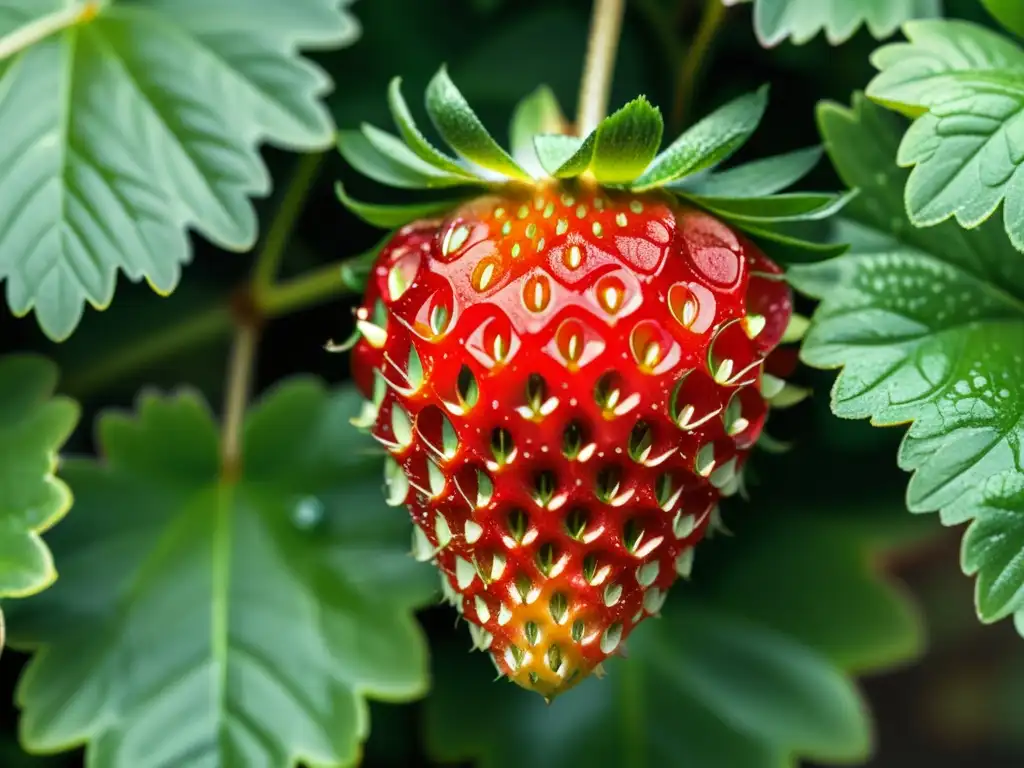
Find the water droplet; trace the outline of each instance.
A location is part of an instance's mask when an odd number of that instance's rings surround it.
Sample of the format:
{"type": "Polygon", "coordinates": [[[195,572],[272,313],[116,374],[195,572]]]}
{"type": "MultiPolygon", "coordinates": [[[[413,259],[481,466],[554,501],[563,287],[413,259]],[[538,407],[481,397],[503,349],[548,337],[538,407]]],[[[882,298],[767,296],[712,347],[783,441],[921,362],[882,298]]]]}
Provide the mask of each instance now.
{"type": "Polygon", "coordinates": [[[294,525],[301,530],[309,530],[315,527],[323,520],[324,514],[324,504],[317,498],[312,496],[308,496],[299,500],[299,501],[292,510],[291,518],[294,525]]]}

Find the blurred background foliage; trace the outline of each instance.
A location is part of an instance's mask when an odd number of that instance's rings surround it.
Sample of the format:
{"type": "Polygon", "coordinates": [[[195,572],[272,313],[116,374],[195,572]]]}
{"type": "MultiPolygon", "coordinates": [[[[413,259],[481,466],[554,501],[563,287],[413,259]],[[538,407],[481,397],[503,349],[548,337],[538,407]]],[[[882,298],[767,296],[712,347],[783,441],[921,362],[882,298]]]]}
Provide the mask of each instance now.
{"type": "MultiPolygon", "coordinates": [[[[1013,768],[1024,764],[1024,653],[1010,622],[984,628],[972,612],[972,584],[958,572],[958,530],[939,530],[937,522],[911,519],[902,509],[907,477],[896,468],[895,454],[902,431],[837,420],[827,410],[831,375],[802,370],[799,374],[816,392],[809,402],[773,417],[769,432],[796,445],[786,456],[758,456],[752,503],[735,502],[725,514],[737,537],[698,552],[697,574],[730,567],[752,540],[785,543],[764,511],[798,508],[811,516],[841,513],[852,518],[894,518],[897,543],[873,564],[905,582],[921,606],[928,642],[922,661],[861,680],[875,714],[878,747],[872,768],[1013,768]]],[[[502,138],[514,103],[543,82],[552,87],[568,115],[573,112],[590,11],[589,0],[361,0],[353,8],[364,30],[357,45],[317,57],[337,83],[329,101],[339,127],[388,123],[384,89],[392,76],[402,75],[406,97],[413,101],[440,64],[447,61],[452,77],[489,127],[502,138]]],[[[224,253],[197,239],[195,258],[174,295],[160,299],[148,287],[121,283],[114,305],[103,314],[90,310],[71,341],[58,345],[45,339],[32,318],[18,320],[0,312],[0,352],[38,350],[54,358],[63,368],[62,391],[80,399],[85,407],[83,425],[67,449],[79,453],[93,448],[90,424],[99,408],[130,405],[140,385],[171,387],[187,381],[218,403],[229,336],[217,323],[194,344],[171,355],[156,354],[167,326],[201,319],[243,280],[251,264],[250,256],[224,253]]],[[[772,85],[770,106],[761,127],[737,159],[750,159],[818,143],[813,108],[822,98],[846,102],[874,73],[867,58],[877,44],[864,30],[834,49],[820,36],[806,45],[761,49],[753,36],[749,4],[731,9],[709,52],[683,119],[690,119],[766,82],[772,85]]],[[[635,0],[629,3],[610,107],[614,108],[642,92],[671,119],[677,97],[678,62],[698,23],[703,5],[695,0],[635,0]]],[[[331,153],[321,171],[285,261],[285,276],[363,252],[380,237],[336,203],[332,181],[342,177],[354,196],[381,201],[382,189],[368,185],[331,153]]],[[[345,338],[351,329],[350,302],[340,300],[272,322],[267,328],[258,364],[257,386],[262,389],[290,374],[312,371],[335,383],[348,379],[347,358],[324,353],[325,340],[345,338]]],[[[422,702],[406,705],[372,704],[372,727],[363,766],[441,765],[427,758],[432,704],[422,702]]],[[[436,656],[434,676],[445,675],[444,695],[473,699],[472,687],[489,669],[481,654],[452,666],[449,658],[468,649],[468,637],[448,607],[421,611],[436,656]]],[[[81,751],[50,758],[26,756],[16,744],[16,708],[7,702],[0,709],[0,768],[35,768],[83,765],[81,751]]],[[[0,688],[12,691],[26,657],[7,649],[0,658],[0,688]]],[[[946,14],[990,24],[977,0],[945,0],[946,14]]],[[[295,167],[296,158],[283,152],[265,152],[279,191],[295,167]]],[[[838,184],[826,160],[803,185],[830,190],[838,184]]],[[[257,201],[264,224],[278,200],[257,201]]],[[[463,757],[456,749],[437,756],[456,766],[463,757]]],[[[819,596],[833,607],[843,604],[843,594],[819,596]]]]}

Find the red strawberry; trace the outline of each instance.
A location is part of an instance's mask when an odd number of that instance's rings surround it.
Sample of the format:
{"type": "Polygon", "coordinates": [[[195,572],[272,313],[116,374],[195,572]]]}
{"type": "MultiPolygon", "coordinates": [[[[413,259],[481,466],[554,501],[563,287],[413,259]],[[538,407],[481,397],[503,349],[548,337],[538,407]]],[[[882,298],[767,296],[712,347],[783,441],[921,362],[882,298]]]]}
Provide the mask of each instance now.
{"type": "Polygon", "coordinates": [[[419,553],[440,565],[447,594],[470,624],[478,647],[489,650],[500,672],[549,698],[576,684],[619,647],[638,623],[657,612],[678,572],[685,575],[719,498],[737,489],[740,470],[765,421],[767,405],[761,390],[763,359],[779,343],[792,312],[790,293],[776,266],[750,241],[710,215],[659,192],[642,195],[552,181],[521,195],[478,197],[441,220],[420,221],[400,229],[380,255],[357,317],[362,335],[353,356],[353,375],[371,401],[364,422],[390,453],[387,475],[389,502],[408,505],[416,525],[419,553]]]}

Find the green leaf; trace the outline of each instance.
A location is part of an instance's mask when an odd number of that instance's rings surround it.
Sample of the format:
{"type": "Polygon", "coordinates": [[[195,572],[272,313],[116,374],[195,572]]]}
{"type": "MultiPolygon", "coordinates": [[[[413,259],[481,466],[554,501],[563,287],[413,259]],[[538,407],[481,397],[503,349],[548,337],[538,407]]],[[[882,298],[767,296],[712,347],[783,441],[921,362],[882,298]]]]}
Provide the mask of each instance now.
{"type": "Polygon", "coordinates": [[[579,151],[583,144],[583,139],[574,136],[555,134],[545,134],[534,137],[534,146],[539,162],[546,173],[553,176],[579,151]]]}
{"type": "Polygon", "coordinates": [[[710,210],[732,220],[741,220],[755,223],[764,222],[809,221],[821,220],[837,214],[855,195],[855,191],[844,194],[816,193],[791,193],[755,198],[740,197],[736,198],[698,195],[688,195],[689,199],[710,210]]]}
{"type": "Polygon", "coordinates": [[[989,12],[1003,27],[1019,36],[1024,38],[1024,6],[1017,0],[981,0],[982,4],[989,12]]]}
{"type": "Polygon", "coordinates": [[[79,418],[78,405],[66,398],[53,396],[57,378],[57,368],[47,360],[30,355],[0,356],[0,522],[0,597],[19,597],[36,593],[53,583],[57,575],[50,552],[39,536],[60,520],[71,506],[71,494],[65,484],[54,477],[58,450],[71,434],[79,418]]]}
{"type": "Polygon", "coordinates": [[[693,582],[677,583],[660,619],[648,621],[631,635],[627,658],[606,662],[607,677],[585,681],[547,706],[535,694],[491,682],[494,672],[462,646],[436,649],[435,687],[426,710],[427,745],[434,758],[443,763],[474,760],[479,768],[554,768],[565,765],[724,766],[731,768],[781,768],[805,760],[861,763],[871,749],[871,728],[855,687],[840,669],[878,669],[921,652],[921,625],[902,597],[879,578],[869,564],[868,552],[877,537],[888,536],[889,524],[832,508],[825,514],[776,509],[757,520],[748,517],[724,546],[708,541],[698,549],[698,560],[717,567],[696,570],[693,582]]]}
{"type": "Polygon", "coordinates": [[[581,175],[589,170],[600,184],[628,184],[641,175],[655,157],[660,146],[664,126],[660,111],[640,96],[600,122],[596,129],[588,135],[578,150],[555,171],[554,176],[558,178],[571,178],[581,175]]]}
{"type": "Polygon", "coordinates": [[[428,84],[426,92],[426,105],[428,113],[440,135],[460,156],[481,167],[514,179],[527,180],[531,178],[493,138],[488,132],[449,77],[446,67],[442,66],[428,84]]]}
{"type": "Polygon", "coordinates": [[[468,184],[473,177],[456,175],[438,169],[423,160],[395,137],[371,126],[364,126],[363,131],[343,130],[338,132],[337,140],[339,152],[351,166],[364,175],[382,184],[403,189],[418,189],[443,188],[468,184]]]}
{"type": "Polygon", "coordinates": [[[775,222],[767,221],[762,222],[741,218],[737,218],[728,220],[754,239],[773,260],[783,265],[791,265],[824,262],[840,255],[848,250],[848,244],[835,233],[832,221],[775,222]]]}
{"type": "Polygon", "coordinates": [[[986,622],[996,621],[1024,608],[1024,473],[1007,472],[989,479],[984,485],[978,517],[968,529],[963,540],[962,563],[964,572],[969,575],[977,574],[976,591],[976,603],[979,616],[986,622]]]}
{"type": "MultiPolygon", "coordinates": [[[[804,45],[823,31],[829,43],[835,45],[845,42],[865,23],[873,36],[880,39],[887,37],[896,31],[903,22],[911,18],[941,15],[941,0],[814,0],[754,0],[754,28],[759,42],[766,47],[775,46],[787,39],[795,45],[804,45]]],[[[726,6],[737,5],[751,0],[722,0],[726,6]]]]}
{"type": "Polygon", "coordinates": [[[819,161],[823,153],[822,147],[810,147],[804,149],[747,163],[727,170],[696,175],[668,185],[672,189],[686,193],[709,196],[754,198],[772,195],[782,191],[803,178],[819,161]]]}
{"type": "Polygon", "coordinates": [[[768,86],[763,86],[755,92],[744,95],[730,102],[699,121],[687,130],[656,158],[644,174],[631,185],[635,190],[640,191],[664,185],[713,166],[727,159],[748,140],[759,124],[767,106],[768,86]]]}
{"type": "Polygon", "coordinates": [[[517,163],[533,176],[539,178],[547,173],[540,161],[534,143],[535,137],[545,134],[560,134],[566,126],[566,120],[561,110],[554,92],[547,86],[542,86],[518,103],[515,108],[510,127],[510,135],[512,154],[517,163]]]}
{"type": "MultiPolygon", "coordinates": [[[[829,155],[846,185],[862,190],[845,210],[845,238],[853,244],[849,253],[832,262],[790,270],[790,281],[803,291],[823,299],[804,340],[802,358],[818,368],[843,368],[833,387],[832,410],[845,418],[869,418],[876,426],[913,422],[899,450],[899,466],[913,473],[906,501],[912,512],[940,511],[943,522],[951,526],[976,517],[987,521],[974,537],[991,538],[999,504],[985,481],[1008,472],[1007,487],[1024,474],[1021,444],[1024,437],[1024,392],[1018,384],[1024,377],[1024,263],[994,221],[967,232],[950,221],[930,229],[917,229],[904,214],[900,195],[907,175],[892,162],[901,127],[896,117],[858,96],[852,110],[828,103],[819,108],[819,121],[829,155]]],[[[975,539],[967,563],[988,575],[1001,566],[987,561],[998,550],[975,539]]],[[[978,593],[983,618],[999,615],[996,604],[1010,595],[1000,587],[998,599],[978,593]]]]}
{"type": "Polygon", "coordinates": [[[898,161],[901,166],[913,168],[906,186],[905,204],[915,226],[932,226],[952,217],[963,227],[974,228],[990,218],[1005,199],[1004,217],[1006,230],[1018,250],[1024,250],[1024,178],[1022,144],[1024,140],[1024,51],[1016,43],[979,25],[958,21],[923,21],[906,24],[905,32],[910,42],[887,45],[875,52],[871,61],[880,71],[867,88],[868,97],[916,119],[899,145],[898,161]]]}
{"type": "Polygon", "coordinates": [[[452,159],[433,146],[420,131],[401,92],[401,78],[395,77],[390,83],[388,93],[389,107],[396,127],[410,149],[423,160],[436,168],[451,174],[462,175],[470,179],[477,178],[452,159]]]}
{"type": "Polygon", "coordinates": [[[237,480],[224,473],[219,462],[218,431],[207,406],[194,394],[142,395],[135,415],[108,413],[99,419],[98,432],[103,460],[69,460],[62,473],[76,494],[75,512],[48,538],[65,577],[41,595],[10,605],[12,644],[37,650],[17,687],[22,742],[31,750],[49,752],[87,743],[89,765],[147,768],[170,765],[245,766],[347,765],[355,762],[368,730],[365,696],[397,702],[421,696],[427,687],[426,645],[411,611],[434,593],[435,575],[408,556],[408,522],[403,512],[386,507],[380,495],[380,462],[371,446],[348,425],[361,400],[352,390],[329,392],[316,380],[296,379],[277,389],[248,415],[243,432],[243,461],[237,480]]]}
{"type": "MultiPolygon", "coordinates": [[[[102,309],[111,303],[119,269],[132,281],[146,280],[160,295],[173,291],[191,254],[188,229],[194,229],[222,248],[244,251],[254,244],[259,226],[249,197],[268,194],[271,181],[259,153],[259,141],[300,151],[328,148],[333,138],[332,119],[320,99],[331,85],[323,71],[298,55],[299,47],[336,47],[353,42],[359,29],[344,9],[351,0],[297,0],[284,6],[275,0],[149,0],[144,3],[102,3],[99,17],[61,32],[0,63],[0,193],[7,211],[0,233],[0,279],[7,279],[7,302],[17,316],[34,311],[45,334],[60,341],[77,327],[85,302],[102,309]]],[[[56,4],[0,0],[0,36],[50,11],[56,4]]]]}
{"type": "Polygon", "coordinates": [[[363,203],[348,196],[342,184],[338,182],[335,187],[336,193],[341,203],[364,221],[374,226],[387,229],[393,229],[421,218],[429,218],[444,214],[460,204],[458,199],[414,204],[394,205],[363,203]]]}

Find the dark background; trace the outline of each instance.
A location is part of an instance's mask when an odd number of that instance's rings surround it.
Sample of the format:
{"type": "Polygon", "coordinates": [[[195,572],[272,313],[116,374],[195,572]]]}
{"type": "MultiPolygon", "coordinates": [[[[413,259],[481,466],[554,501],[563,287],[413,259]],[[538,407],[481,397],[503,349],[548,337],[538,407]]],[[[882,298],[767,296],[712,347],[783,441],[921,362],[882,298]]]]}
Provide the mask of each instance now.
{"type": "MultiPolygon", "coordinates": [[[[542,82],[553,87],[568,115],[573,115],[589,17],[589,2],[582,0],[361,0],[352,7],[364,27],[362,40],[347,50],[317,57],[333,76],[337,87],[330,101],[340,127],[356,127],[361,120],[388,127],[384,89],[392,75],[403,75],[405,95],[416,110],[424,85],[442,62],[447,62],[454,80],[501,142],[514,103],[542,82]]],[[[1007,768],[1024,765],[1024,644],[1008,622],[982,628],[972,610],[972,583],[958,572],[959,531],[939,531],[934,541],[890,562],[892,571],[905,579],[924,607],[930,637],[927,655],[919,664],[863,681],[876,715],[881,750],[870,765],[876,768],[1007,768]]],[[[105,362],[141,345],[167,325],[195,315],[228,295],[251,268],[251,254],[225,253],[196,238],[194,262],[184,270],[182,286],[168,299],[122,280],[112,308],[102,314],[90,309],[71,340],[58,346],[44,338],[31,316],[20,320],[0,312],[0,352],[38,350],[58,360],[64,371],[63,390],[83,400],[86,415],[69,451],[91,450],[89,423],[99,407],[130,405],[139,386],[190,384],[202,389],[214,404],[220,401],[228,339],[224,336],[140,370],[134,376],[98,377],[105,362]]],[[[771,103],[762,126],[737,159],[758,157],[818,143],[813,107],[822,98],[846,102],[874,74],[867,57],[878,44],[864,31],[835,49],[821,37],[804,46],[761,50],[752,34],[749,5],[733,8],[704,65],[690,119],[766,82],[772,83],[771,103]]],[[[816,390],[811,401],[772,419],[775,434],[798,442],[797,449],[760,467],[767,480],[754,490],[754,500],[797,498],[826,506],[838,498],[870,506],[900,503],[908,478],[896,468],[895,456],[902,429],[875,429],[862,422],[840,422],[827,411],[831,375],[802,371],[798,374],[816,390]]],[[[668,58],[670,44],[685,46],[696,27],[702,3],[691,0],[630,1],[610,108],[643,93],[670,115],[678,69],[668,58]],[[669,10],[673,25],[654,24],[649,9],[669,10]]],[[[380,236],[343,210],[333,197],[333,180],[343,178],[353,195],[380,201],[382,191],[354,175],[333,155],[320,175],[285,261],[286,276],[362,252],[380,236]]],[[[267,328],[258,365],[257,386],[262,388],[289,374],[312,371],[334,382],[348,378],[346,358],[323,353],[327,338],[345,339],[351,326],[350,304],[341,300],[276,321],[267,328]]],[[[364,765],[423,765],[416,736],[420,706],[373,706],[373,729],[364,765]]],[[[21,756],[15,744],[16,710],[7,703],[0,706],[0,768],[82,765],[80,753],[46,759],[21,756]]],[[[0,689],[12,692],[25,657],[7,649],[0,658],[0,689]]],[[[451,635],[452,622],[447,608],[426,611],[422,617],[435,642],[451,635]]],[[[990,23],[976,0],[946,0],[947,15],[990,23]]],[[[269,149],[265,154],[279,189],[294,166],[295,156],[269,149]]],[[[825,159],[803,186],[831,190],[839,184],[825,159]]],[[[265,221],[276,200],[257,201],[265,221]]]]}

